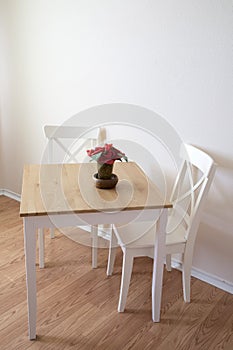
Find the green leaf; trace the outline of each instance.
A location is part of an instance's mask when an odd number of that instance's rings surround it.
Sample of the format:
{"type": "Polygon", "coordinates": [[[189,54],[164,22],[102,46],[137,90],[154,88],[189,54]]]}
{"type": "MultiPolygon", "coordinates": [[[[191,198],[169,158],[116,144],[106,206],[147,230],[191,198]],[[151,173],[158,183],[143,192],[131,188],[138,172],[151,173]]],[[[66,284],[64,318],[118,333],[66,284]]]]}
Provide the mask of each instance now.
{"type": "Polygon", "coordinates": [[[100,159],[101,153],[97,153],[97,154],[91,156],[92,160],[98,161],[99,157],[100,159]]]}

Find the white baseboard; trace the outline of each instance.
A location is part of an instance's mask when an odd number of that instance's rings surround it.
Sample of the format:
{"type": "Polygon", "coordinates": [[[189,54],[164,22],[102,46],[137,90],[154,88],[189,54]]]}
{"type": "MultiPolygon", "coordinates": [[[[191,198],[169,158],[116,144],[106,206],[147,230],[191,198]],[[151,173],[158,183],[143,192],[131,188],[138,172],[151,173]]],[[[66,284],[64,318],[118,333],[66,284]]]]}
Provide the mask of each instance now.
{"type": "MultiPolygon", "coordinates": [[[[230,283],[232,282],[222,280],[220,277],[210,274],[202,270],[193,267],[191,273],[192,276],[198,279],[214,286],[232,294],[233,294],[233,283],[230,283]]],[[[179,270],[182,270],[182,266],[180,262],[178,260],[174,259],[172,259],[172,267],[173,267],[179,270]]]]}
{"type": "Polygon", "coordinates": [[[0,195],[3,195],[8,197],[17,201],[20,201],[21,200],[21,196],[18,194],[9,190],[4,189],[0,189],[0,195]]]}

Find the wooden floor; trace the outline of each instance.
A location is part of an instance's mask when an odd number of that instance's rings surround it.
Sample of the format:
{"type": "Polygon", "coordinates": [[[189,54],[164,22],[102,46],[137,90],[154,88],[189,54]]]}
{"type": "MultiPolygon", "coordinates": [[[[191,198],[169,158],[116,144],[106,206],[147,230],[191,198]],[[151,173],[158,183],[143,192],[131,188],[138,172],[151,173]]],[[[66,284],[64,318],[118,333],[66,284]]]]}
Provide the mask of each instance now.
{"type": "Polygon", "coordinates": [[[218,349],[233,350],[233,295],[193,278],[192,283],[192,302],[188,304],[183,303],[181,283],[181,272],[174,270],[170,273],[165,271],[162,302],[161,322],[157,325],[151,321],[151,279],[152,265],[150,259],[142,258],[136,260],[128,298],[126,312],[119,314],[117,310],[121,269],[121,252],[118,253],[114,275],[110,278],[106,278],[107,249],[101,249],[99,253],[99,269],[91,270],[91,249],[74,242],[56,231],[56,238],[52,240],[46,235],[45,243],[46,249],[46,268],[42,270],[37,267],[38,310],[37,323],[37,331],[38,337],[36,341],[29,341],[27,334],[27,312],[22,221],[19,217],[19,205],[15,200],[0,196],[0,319],[0,350],[69,349],[100,349],[125,350],[133,349],[180,350],[203,349],[214,350],[218,349]]]}

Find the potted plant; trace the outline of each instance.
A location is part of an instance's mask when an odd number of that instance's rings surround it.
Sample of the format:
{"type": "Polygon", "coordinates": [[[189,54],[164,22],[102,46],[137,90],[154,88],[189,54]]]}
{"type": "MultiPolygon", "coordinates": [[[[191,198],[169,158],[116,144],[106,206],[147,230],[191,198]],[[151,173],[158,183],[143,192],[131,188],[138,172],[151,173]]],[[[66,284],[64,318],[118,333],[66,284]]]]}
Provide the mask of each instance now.
{"type": "Polygon", "coordinates": [[[93,149],[87,150],[87,155],[97,162],[97,169],[98,173],[94,174],[94,178],[96,182],[96,187],[101,188],[111,188],[115,186],[118,180],[117,175],[113,174],[113,170],[114,162],[117,160],[121,161],[124,160],[127,162],[128,160],[127,156],[124,153],[117,149],[111,144],[106,144],[103,146],[97,146],[93,149]]]}

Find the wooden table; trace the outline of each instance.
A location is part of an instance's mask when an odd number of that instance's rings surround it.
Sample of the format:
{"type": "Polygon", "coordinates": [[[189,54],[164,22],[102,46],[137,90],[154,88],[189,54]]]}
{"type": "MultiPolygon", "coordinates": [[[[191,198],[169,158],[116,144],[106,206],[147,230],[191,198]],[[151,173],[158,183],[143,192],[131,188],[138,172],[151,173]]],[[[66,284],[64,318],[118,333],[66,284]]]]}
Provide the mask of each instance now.
{"type": "Polygon", "coordinates": [[[92,176],[96,171],[96,163],[71,164],[35,165],[25,165],[24,169],[20,213],[24,221],[24,232],[28,310],[29,336],[30,340],[36,338],[36,242],[36,234],[38,229],[45,227],[60,227],[84,225],[88,224],[92,225],[92,233],[96,236],[96,229],[98,224],[127,223],[133,220],[141,221],[157,219],[158,234],[156,235],[152,284],[152,320],[159,323],[163,272],[163,263],[165,248],[165,231],[167,220],[167,209],[173,206],[169,203],[165,202],[156,186],[152,183],[135,162],[123,163],[117,162],[114,166],[114,172],[118,175],[119,181],[115,189],[103,190],[95,188],[92,176]]]}

